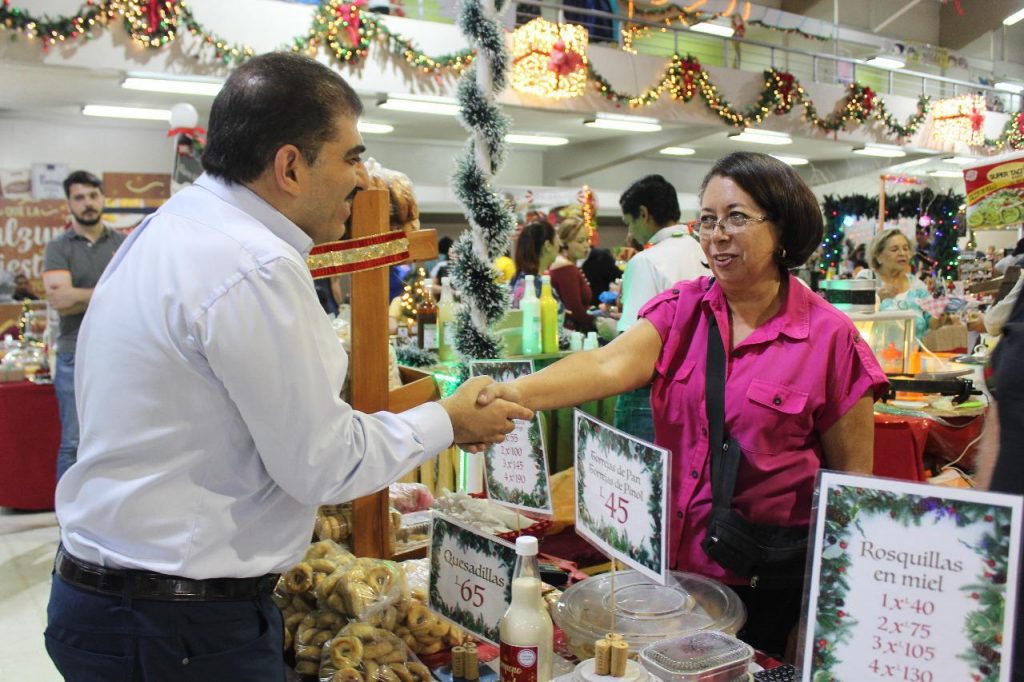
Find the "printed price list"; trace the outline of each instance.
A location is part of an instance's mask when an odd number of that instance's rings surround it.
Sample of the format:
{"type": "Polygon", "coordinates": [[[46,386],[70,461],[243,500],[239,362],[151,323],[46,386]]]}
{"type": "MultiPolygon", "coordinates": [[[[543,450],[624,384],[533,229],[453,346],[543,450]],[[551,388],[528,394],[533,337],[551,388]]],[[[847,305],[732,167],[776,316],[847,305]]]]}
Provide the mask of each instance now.
{"type": "Polygon", "coordinates": [[[905,682],[936,682],[936,674],[928,664],[937,658],[936,644],[931,641],[933,629],[932,625],[940,616],[936,603],[930,600],[883,593],[880,598],[880,614],[875,616],[871,647],[873,656],[867,663],[867,667],[877,678],[901,680],[905,682]]]}

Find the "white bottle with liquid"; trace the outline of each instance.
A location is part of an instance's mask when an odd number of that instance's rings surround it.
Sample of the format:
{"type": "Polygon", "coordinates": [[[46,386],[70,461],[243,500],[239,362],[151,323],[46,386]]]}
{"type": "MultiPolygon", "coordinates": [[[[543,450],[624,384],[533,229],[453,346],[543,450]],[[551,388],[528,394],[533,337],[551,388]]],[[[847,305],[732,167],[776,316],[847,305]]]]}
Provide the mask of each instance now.
{"type": "Polygon", "coordinates": [[[520,308],[522,315],[521,329],[522,333],[522,355],[536,355],[541,353],[542,345],[541,333],[542,329],[540,302],[536,295],[534,275],[526,275],[523,295],[520,301],[520,308]]]}
{"type": "Polygon", "coordinates": [[[551,618],[541,596],[541,582],[537,556],[539,543],[535,537],[523,536],[516,539],[517,560],[512,580],[512,601],[500,624],[500,682],[549,682],[552,674],[553,653],[552,648],[553,628],[551,618]]]}

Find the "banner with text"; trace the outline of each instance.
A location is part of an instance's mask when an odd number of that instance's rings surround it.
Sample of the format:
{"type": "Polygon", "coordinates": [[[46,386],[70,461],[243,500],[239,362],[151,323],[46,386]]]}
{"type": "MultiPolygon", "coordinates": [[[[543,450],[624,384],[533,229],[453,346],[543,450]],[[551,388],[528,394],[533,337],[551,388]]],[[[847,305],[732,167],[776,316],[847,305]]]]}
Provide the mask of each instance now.
{"type": "Polygon", "coordinates": [[[1013,640],[1022,499],[1014,496],[823,472],[820,478],[806,635],[803,660],[803,680],[940,682],[946,680],[1010,681],[1010,644],[1013,640]]]}
{"type": "Polygon", "coordinates": [[[32,282],[33,288],[37,293],[42,292],[41,281],[44,266],[44,251],[46,243],[61,234],[66,229],[68,213],[65,201],[56,200],[12,200],[0,199],[0,216],[3,222],[0,226],[0,268],[8,272],[27,275],[32,282]]]}
{"type": "Polygon", "coordinates": [[[666,500],[670,457],[669,451],[619,431],[577,409],[575,413],[575,459],[576,529],[578,533],[614,558],[630,566],[662,584],[666,584],[669,573],[666,554],[667,514],[666,500]]]}
{"type": "Polygon", "coordinates": [[[498,644],[500,622],[511,601],[511,583],[517,555],[513,545],[465,526],[451,518],[434,512],[432,526],[428,607],[434,612],[471,633],[494,644],[498,644]]]}
{"type": "MultiPolygon", "coordinates": [[[[531,420],[514,420],[515,428],[502,443],[489,447],[485,454],[485,480],[489,498],[511,507],[535,512],[548,516],[553,514],[546,453],[540,412],[531,420]]],[[[534,372],[533,360],[473,360],[471,364],[471,376],[486,375],[498,382],[507,382],[534,372]]]]}
{"type": "Polygon", "coordinates": [[[966,190],[966,209],[967,225],[974,229],[1002,227],[1024,222],[1024,153],[1018,152],[988,159],[967,167],[963,170],[966,190]]]}

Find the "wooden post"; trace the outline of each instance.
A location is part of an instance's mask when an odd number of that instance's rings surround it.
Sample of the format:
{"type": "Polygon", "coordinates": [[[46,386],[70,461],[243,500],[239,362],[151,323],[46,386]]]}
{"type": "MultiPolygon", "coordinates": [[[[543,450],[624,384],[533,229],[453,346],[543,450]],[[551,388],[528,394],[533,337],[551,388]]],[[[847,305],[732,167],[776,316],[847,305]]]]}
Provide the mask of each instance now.
{"type": "MultiPolygon", "coordinates": [[[[360,412],[402,411],[439,397],[432,377],[403,367],[401,372],[404,386],[389,392],[389,340],[388,317],[389,269],[384,267],[352,273],[351,319],[352,343],[349,366],[351,406],[360,412]]],[[[352,551],[356,556],[390,558],[390,526],[388,493],[386,489],[353,501],[353,518],[352,551]]],[[[389,232],[389,193],[385,190],[372,189],[358,192],[353,203],[352,239],[389,232]]],[[[410,260],[427,260],[437,255],[436,230],[418,230],[408,234],[410,260]]]]}

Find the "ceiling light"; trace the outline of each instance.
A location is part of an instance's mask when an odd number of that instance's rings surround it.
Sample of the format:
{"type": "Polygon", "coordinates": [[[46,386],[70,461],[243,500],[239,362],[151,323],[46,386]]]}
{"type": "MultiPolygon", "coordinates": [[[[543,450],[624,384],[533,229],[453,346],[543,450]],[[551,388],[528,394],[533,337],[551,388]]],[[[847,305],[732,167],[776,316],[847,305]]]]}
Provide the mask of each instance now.
{"type": "Polygon", "coordinates": [[[800,166],[809,164],[809,160],[802,157],[779,155],[771,154],[770,156],[791,166],[800,166]]]}
{"type": "Polygon", "coordinates": [[[899,147],[891,145],[868,144],[863,147],[855,148],[852,151],[857,154],[876,157],[887,158],[898,158],[906,156],[906,152],[899,147]]]}
{"type": "Polygon", "coordinates": [[[121,87],[126,89],[176,94],[210,96],[216,96],[222,87],[223,83],[219,81],[206,81],[135,76],[128,76],[122,80],[121,87]]]}
{"type": "Polygon", "coordinates": [[[734,35],[734,29],[730,26],[710,21],[703,21],[689,27],[694,31],[724,37],[730,37],[734,35]]]}
{"type": "Polygon", "coordinates": [[[879,54],[867,60],[867,64],[876,67],[890,69],[901,69],[906,66],[906,62],[902,57],[890,54],[879,54]]]}
{"type": "Polygon", "coordinates": [[[963,171],[941,170],[934,170],[928,174],[933,177],[946,178],[963,178],[963,171]]]}
{"type": "Polygon", "coordinates": [[[613,130],[636,132],[656,132],[662,129],[657,119],[629,116],[623,116],[611,114],[598,113],[594,118],[584,120],[584,124],[590,127],[613,130]]]}
{"type": "Polygon", "coordinates": [[[745,128],[743,132],[730,134],[728,137],[734,141],[770,145],[782,145],[791,144],[792,140],[788,134],[773,131],[747,128],[745,128]]]}
{"type": "Polygon", "coordinates": [[[547,135],[531,134],[519,134],[511,133],[505,135],[505,141],[511,144],[542,146],[561,146],[569,143],[569,139],[564,137],[547,135]]]}
{"type": "Polygon", "coordinates": [[[457,116],[460,112],[459,104],[454,100],[449,98],[411,96],[387,94],[383,94],[378,97],[377,106],[384,109],[396,110],[417,113],[438,115],[457,116]]]}
{"type": "Polygon", "coordinates": [[[116,106],[98,105],[90,104],[82,106],[82,114],[87,116],[164,121],[170,121],[171,112],[167,109],[162,109],[116,106]]]}
{"type": "Polygon", "coordinates": [[[382,123],[366,122],[368,121],[359,120],[357,124],[357,128],[359,132],[369,134],[387,134],[393,132],[394,128],[392,125],[382,123]]]}
{"type": "Polygon", "coordinates": [[[1010,15],[1005,18],[1002,23],[1006,26],[1010,26],[1015,24],[1024,19],[1024,7],[1010,15]]]}
{"type": "Polygon", "coordinates": [[[687,156],[695,154],[695,150],[687,147],[669,146],[659,150],[660,154],[675,156],[687,156]]]}
{"type": "Polygon", "coordinates": [[[1006,80],[1002,80],[995,83],[993,87],[997,90],[1008,92],[1015,94],[1021,94],[1024,90],[1024,84],[1018,82],[1006,80]]]}
{"type": "Polygon", "coordinates": [[[945,163],[963,166],[977,161],[977,159],[973,157],[963,156],[954,156],[941,159],[945,163]]]}

